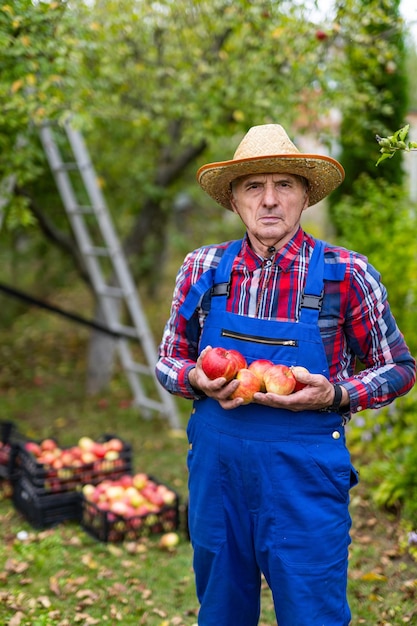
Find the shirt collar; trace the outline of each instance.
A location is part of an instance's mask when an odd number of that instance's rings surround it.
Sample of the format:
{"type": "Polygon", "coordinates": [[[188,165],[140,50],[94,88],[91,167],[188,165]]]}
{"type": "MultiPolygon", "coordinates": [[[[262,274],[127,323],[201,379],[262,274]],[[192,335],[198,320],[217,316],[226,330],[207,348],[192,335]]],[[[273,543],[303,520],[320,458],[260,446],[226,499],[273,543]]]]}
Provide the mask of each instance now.
{"type": "MultiPolygon", "coordinates": [[[[293,238],[282,248],[276,252],[273,258],[273,262],[284,272],[288,271],[296,258],[300,253],[304,241],[305,235],[301,227],[300,226],[293,238]]],[[[249,271],[254,271],[262,265],[264,259],[255,253],[251,247],[247,234],[246,235],[243,241],[243,243],[241,252],[242,258],[249,271]]]]}

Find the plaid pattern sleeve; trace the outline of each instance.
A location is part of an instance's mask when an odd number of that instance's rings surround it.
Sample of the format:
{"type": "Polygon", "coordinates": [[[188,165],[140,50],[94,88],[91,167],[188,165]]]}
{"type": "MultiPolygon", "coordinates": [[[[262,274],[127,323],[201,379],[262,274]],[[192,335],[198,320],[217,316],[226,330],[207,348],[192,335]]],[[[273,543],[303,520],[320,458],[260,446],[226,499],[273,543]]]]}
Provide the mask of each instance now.
{"type": "Polygon", "coordinates": [[[343,282],[329,285],[326,291],[324,307],[319,322],[329,365],[331,381],[343,384],[349,392],[351,413],[370,408],[379,408],[392,402],[395,398],[408,392],[415,383],[415,362],[396,323],[389,306],[386,290],[377,271],[367,261],[365,257],[339,248],[330,248],[326,254],[327,260],[332,262],[336,259],[346,261],[346,274],[343,282]],[[335,315],[329,316],[329,310],[335,313],[338,308],[339,316],[336,328],[335,315]]]}
{"type": "Polygon", "coordinates": [[[224,243],[217,246],[207,246],[196,250],[188,254],[177,275],[172,302],[170,316],[165,327],[159,350],[159,358],[156,369],[156,375],[159,381],[169,392],[190,399],[196,399],[200,397],[191,386],[188,379],[188,373],[194,366],[198,356],[198,343],[204,316],[200,314],[187,323],[185,319],[180,315],[179,311],[192,285],[196,283],[203,273],[213,267],[217,267],[222,254],[228,244],[224,243]]]}
{"type": "MultiPolygon", "coordinates": [[[[377,272],[363,256],[339,247],[327,245],[325,249],[325,264],[343,264],[346,269],[342,280],[326,280],[322,311],[318,321],[327,357],[331,381],[343,384],[349,392],[352,413],[368,408],[378,408],[390,403],[395,397],[405,394],[415,383],[415,363],[390,310],[385,289],[377,272]],[[363,368],[357,371],[358,360],[363,368]]],[[[300,229],[291,242],[275,256],[273,263],[264,261],[255,255],[245,240],[233,266],[231,290],[227,306],[228,310],[243,315],[293,321],[297,321],[301,294],[315,240],[300,229]]],[[[161,384],[172,393],[191,399],[199,397],[188,382],[188,372],[194,365],[198,355],[198,342],[206,313],[200,306],[188,324],[178,312],[191,287],[206,270],[217,266],[227,243],[214,246],[208,246],[195,250],[188,255],[178,273],[170,315],[161,342],[156,374],[161,384]]]]}

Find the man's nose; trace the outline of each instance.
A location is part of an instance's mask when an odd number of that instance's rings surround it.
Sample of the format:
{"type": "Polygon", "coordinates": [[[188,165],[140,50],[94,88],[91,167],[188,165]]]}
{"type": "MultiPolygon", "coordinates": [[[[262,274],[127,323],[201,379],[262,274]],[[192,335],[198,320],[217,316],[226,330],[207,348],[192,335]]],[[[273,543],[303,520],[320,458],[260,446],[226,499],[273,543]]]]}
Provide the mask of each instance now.
{"type": "Polygon", "coordinates": [[[266,206],[273,206],[277,204],[278,200],[278,193],[274,184],[269,184],[269,183],[264,186],[263,195],[263,204],[266,206]]]}

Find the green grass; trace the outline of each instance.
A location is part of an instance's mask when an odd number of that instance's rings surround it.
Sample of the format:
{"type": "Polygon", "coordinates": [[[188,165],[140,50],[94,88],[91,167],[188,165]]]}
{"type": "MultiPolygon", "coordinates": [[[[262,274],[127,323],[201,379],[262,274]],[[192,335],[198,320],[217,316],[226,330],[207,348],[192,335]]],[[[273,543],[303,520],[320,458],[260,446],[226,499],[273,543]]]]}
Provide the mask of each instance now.
{"type": "MultiPolygon", "coordinates": [[[[195,595],[192,567],[192,553],[185,531],[183,506],[187,496],[187,475],[185,463],[187,443],[183,434],[171,430],[168,423],[159,419],[144,420],[138,410],[129,406],[130,395],[122,376],[116,374],[108,391],[97,398],[86,398],[84,394],[86,338],[85,331],[61,321],[47,319],[40,313],[32,312],[18,319],[13,329],[0,334],[0,369],[1,420],[13,420],[21,432],[36,439],[53,436],[64,446],[74,444],[81,435],[96,437],[104,433],[115,433],[133,445],[134,470],[148,472],[174,488],[180,494],[182,505],[181,513],[180,544],[170,553],[158,547],[158,536],[123,544],[99,543],[75,523],[65,523],[51,529],[34,530],[14,507],[4,490],[0,505],[0,624],[14,626],[65,626],[99,624],[162,626],[191,626],[197,623],[198,604],[195,595]]],[[[372,485],[363,483],[352,492],[353,540],[350,566],[349,593],[354,625],[385,626],[417,623],[417,565],[404,547],[406,534],[399,519],[376,509],[371,502],[372,485]]],[[[272,626],[275,622],[270,593],[264,583],[261,625],[272,626]]],[[[185,426],[189,404],[182,401],[179,405],[185,426]]]]}

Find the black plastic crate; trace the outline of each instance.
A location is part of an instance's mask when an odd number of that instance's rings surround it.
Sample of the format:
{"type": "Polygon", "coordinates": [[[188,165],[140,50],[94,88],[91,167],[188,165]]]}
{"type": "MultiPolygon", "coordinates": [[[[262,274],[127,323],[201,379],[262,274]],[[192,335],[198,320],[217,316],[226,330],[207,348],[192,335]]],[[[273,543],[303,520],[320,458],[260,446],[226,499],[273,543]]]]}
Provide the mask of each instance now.
{"type": "Polygon", "coordinates": [[[10,421],[0,421],[0,479],[11,480],[13,473],[13,452],[14,446],[18,443],[24,443],[26,440],[24,436],[20,433],[14,423],[10,421]]]}
{"type": "Polygon", "coordinates": [[[0,442],[0,478],[7,479],[9,478],[10,472],[11,455],[12,447],[10,443],[0,442]]]}
{"type": "Polygon", "coordinates": [[[101,508],[99,504],[88,499],[83,493],[80,504],[81,508],[80,523],[86,532],[98,540],[104,542],[112,542],[135,541],[142,537],[176,531],[179,527],[180,519],[179,505],[180,501],[178,494],[172,489],[157,480],[149,475],[148,479],[158,486],[165,486],[173,496],[173,501],[168,504],[163,504],[156,510],[140,514],[133,514],[125,515],[101,508]]]}
{"type": "MultiPolygon", "coordinates": [[[[84,484],[97,484],[105,479],[116,479],[123,475],[132,473],[132,450],[130,445],[115,435],[104,435],[94,443],[106,443],[115,438],[121,442],[121,449],[114,458],[98,458],[90,462],[81,462],[77,465],[66,465],[65,456],[61,457],[63,462],[61,467],[38,462],[37,457],[26,448],[27,442],[16,444],[13,453],[13,461],[14,471],[30,480],[38,495],[55,494],[80,490],[84,484]]],[[[62,453],[69,453],[75,446],[62,448],[62,453]]]]}
{"type": "Polygon", "coordinates": [[[44,495],[39,495],[36,489],[29,479],[25,475],[21,475],[13,484],[13,489],[12,500],[17,510],[20,511],[30,524],[37,529],[42,529],[54,526],[66,521],[72,520],[79,522],[80,518],[80,494],[77,492],[70,492],[58,494],[44,495]]]}

